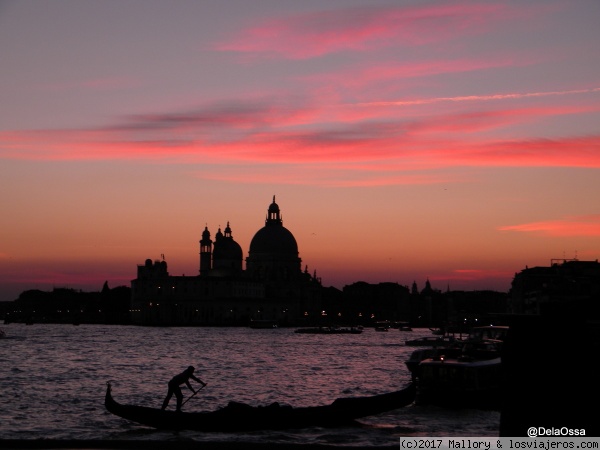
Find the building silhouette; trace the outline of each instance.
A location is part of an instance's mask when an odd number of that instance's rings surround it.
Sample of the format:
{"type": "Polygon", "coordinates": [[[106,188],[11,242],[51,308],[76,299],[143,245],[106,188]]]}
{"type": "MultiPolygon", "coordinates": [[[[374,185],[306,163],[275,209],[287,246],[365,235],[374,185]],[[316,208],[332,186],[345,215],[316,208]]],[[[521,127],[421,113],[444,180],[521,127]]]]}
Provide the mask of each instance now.
{"type": "Polygon", "coordinates": [[[540,314],[556,312],[562,314],[568,313],[598,320],[600,316],[600,264],[598,260],[592,261],[583,261],[576,259],[552,259],[550,266],[527,267],[516,274],[512,282],[510,293],[510,312],[516,314],[540,314]]]}
{"type": "Polygon", "coordinates": [[[595,402],[600,396],[595,357],[600,351],[600,263],[596,261],[554,259],[549,266],[527,267],[515,275],[511,287],[508,321],[509,331],[503,345],[502,361],[504,377],[503,384],[504,389],[499,432],[499,436],[525,436],[532,425],[546,429],[558,429],[585,430],[585,436],[600,436],[600,429],[596,417],[581,406],[582,401],[595,402]]]}
{"type": "Polygon", "coordinates": [[[308,269],[302,270],[297,243],[292,233],[284,227],[280,209],[274,198],[268,209],[264,227],[257,231],[251,241],[244,270],[242,248],[234,239],[229,221],[223,233],[219,227],[213,242],[207,225],[200,238],[199,272],[198,276],[171,276],[167,269],[167,263],[164,259],[155,261],[149,259],[137,267],[137,278],[132,281],[132,323],[147,325],[217,325],[221,326],[246,325],[253,321],[271,321],[283,326],[304,322],[320,315],[322,286],[319,277],[308,273],[308,269]]]}
{"type": "Polygon", "coordinates": [[[599,261],[553,260],[548,267],[528,267],[515,274],[510,292],[484,291],[452,291],[448,285],[444,291],[434,287],[428,278],[421,290],[415,280],[410,287],[394,282],[370,283],[359,280],[340,289],[324,286],[314,270],[311,275],[307,267],[303,269],[297,242],[291,231],[284,227],[280,208],[274,198],[268,206],[264,224],[252,237],[245,260],[243,248],[235,241],[230,221],[213,236],[206,225],[199,239],[198,275],[192,276],[171,276],[163,254],[159,260],[148,259],[137,267],[137,274],[130,287],[122,286],[112,289],[105,283],[102,292],[88,293],[65,288],[55,288],[51,293],[35,290],[24,291],[14,302],[0,302],[0,318],[7,322],[82,323],[109,323],[169,326],[246,326],[263,322],[281,326],[326,325],[355,325],[372,326],[381,321],[409,322],[413,327],[431,327],[461,330],[482,323],[497,323],[509,316],[554,315],[564,322],[578,322],[584,318],[587,326],[600,330],[600,265],[599,261]]]}

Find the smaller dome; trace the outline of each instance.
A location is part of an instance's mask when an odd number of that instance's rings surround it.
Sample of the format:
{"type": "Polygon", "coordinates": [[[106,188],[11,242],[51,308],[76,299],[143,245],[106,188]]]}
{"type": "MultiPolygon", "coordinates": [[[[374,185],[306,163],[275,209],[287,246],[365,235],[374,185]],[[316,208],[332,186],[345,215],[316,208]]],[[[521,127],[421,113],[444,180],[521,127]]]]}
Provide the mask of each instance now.
{"type": "Polygon", "coordinates": [[[214,246],[213,253],[213,258],[215,261],[220,260],[237,260],[242,261],[243,257],[243,252],[241,246],[236,242],[232,239],[227,238],[223,238],[218,241],[214,246]]]}
{"type": "Polygon", "coordinates": [[[229,223],[228,221],[225,230],[225,234],[222,233],[220,227],[216,237],[216,239],[213,250],[213,269],[228,269],[241,270],[243,258],[243,252],[241,246],[233,239],[229,223]]]}

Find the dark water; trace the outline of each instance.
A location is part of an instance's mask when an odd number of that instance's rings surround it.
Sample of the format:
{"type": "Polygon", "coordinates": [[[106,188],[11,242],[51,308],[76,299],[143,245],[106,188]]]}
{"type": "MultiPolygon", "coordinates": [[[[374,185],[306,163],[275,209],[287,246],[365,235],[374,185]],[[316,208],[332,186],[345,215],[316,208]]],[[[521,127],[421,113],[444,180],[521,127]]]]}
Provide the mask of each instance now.
{"type": "MultiPolygon", "coordinates": [[[[112,382],[114,399],[121,402],[159,408],[166,393],[166,382],[190,364],[196,366],[196,375],[209,384],[183,407],[187,411],[214,410],[233,400],[254,405],[264,405],[274,402],[296,406],[312,406],[328,404],[338,397],[371,395],[401,389],[411,379],[404,363],[414,348],[403,345],[406,339],[431,334],[428,329],[405,332],[394,329],[382,333],[368,328],[361,334],[315,335],[294,333],[294,329],[204,328],[157,328],[126,326],[80,325],[30,325],[11,324],[2,326],[8,337],[0,340],[0,439],[125,440],[274,443],[279,444],[318,444],[348,446],[396,446],[400,436],[498,436],[499,412],[472,410],[450,410],[436,407],[411,406],[360,421],[360,425],[333,429],[314,428],[289,431],[266,431],[243,433],[168,432],[155,430],[128,422],[107,412],[103,404],[107,380],[112,382]]],[[[169,407],[174,408],[174,397],[169,407]]]]}

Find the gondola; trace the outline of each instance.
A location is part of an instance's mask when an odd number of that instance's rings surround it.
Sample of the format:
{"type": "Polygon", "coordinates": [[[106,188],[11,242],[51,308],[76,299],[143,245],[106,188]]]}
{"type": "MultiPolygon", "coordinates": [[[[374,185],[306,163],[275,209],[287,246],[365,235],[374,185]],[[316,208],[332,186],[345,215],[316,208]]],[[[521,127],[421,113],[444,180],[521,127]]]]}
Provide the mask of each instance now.
{"type": "Polygon", "coordinates": [[[328,405],[296,408],[276,403],[257,407],[232,401],[226,406],[217,410],[208,412],[182,412],[132,405],[123,405],[112,399],[111,384],[107,383],[105,406],[109,412],[123,418],[152,428],[168,430],[190,430],[208,432],[226,432],[305,428],[310,427],[334,427],[352,424],[355,419],[375,415],[407,406],[414,401],[416,391],[412,383],[399,391],[366,397],[356,397],[340,398],[328,405]]]}

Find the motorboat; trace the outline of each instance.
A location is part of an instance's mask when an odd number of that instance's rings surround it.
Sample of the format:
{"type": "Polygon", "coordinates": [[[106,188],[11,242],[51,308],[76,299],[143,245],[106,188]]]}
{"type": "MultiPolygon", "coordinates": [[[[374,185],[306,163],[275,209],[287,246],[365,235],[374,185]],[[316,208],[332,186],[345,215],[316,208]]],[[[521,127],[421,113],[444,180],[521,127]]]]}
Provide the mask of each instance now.
{"type": "Polygon", "coordinates": [[[482,359],[463,356],[457,357],[448,357],[443,355],[425,359],[419,363],[416,375],[417,393],[416,404],[432,404],[449,407],[462,408],[468,407],[473,408],[498,409],[500,405],[502,382],[502,370],[501,357],[482,359]]]}
{"type": "Polygon", "coordinates": [[[508,332],[509,328],[508,326],[496,325],[487,325],[485,326],[481,326],[473,327],[470,331],[467,340],[489,340],[504,341],[508,332]]]}
{"type": "Polygon", "coordinates": [[[485,326],[472,329],[468,338],[445,347],[420,349],[413,352],[406,362],[417,388],[416,404],[432,404],[459,408],[470,407],[488,409],[499,409],[502,386],[502,370],[501,349],[508,327],[485,326]]]}

